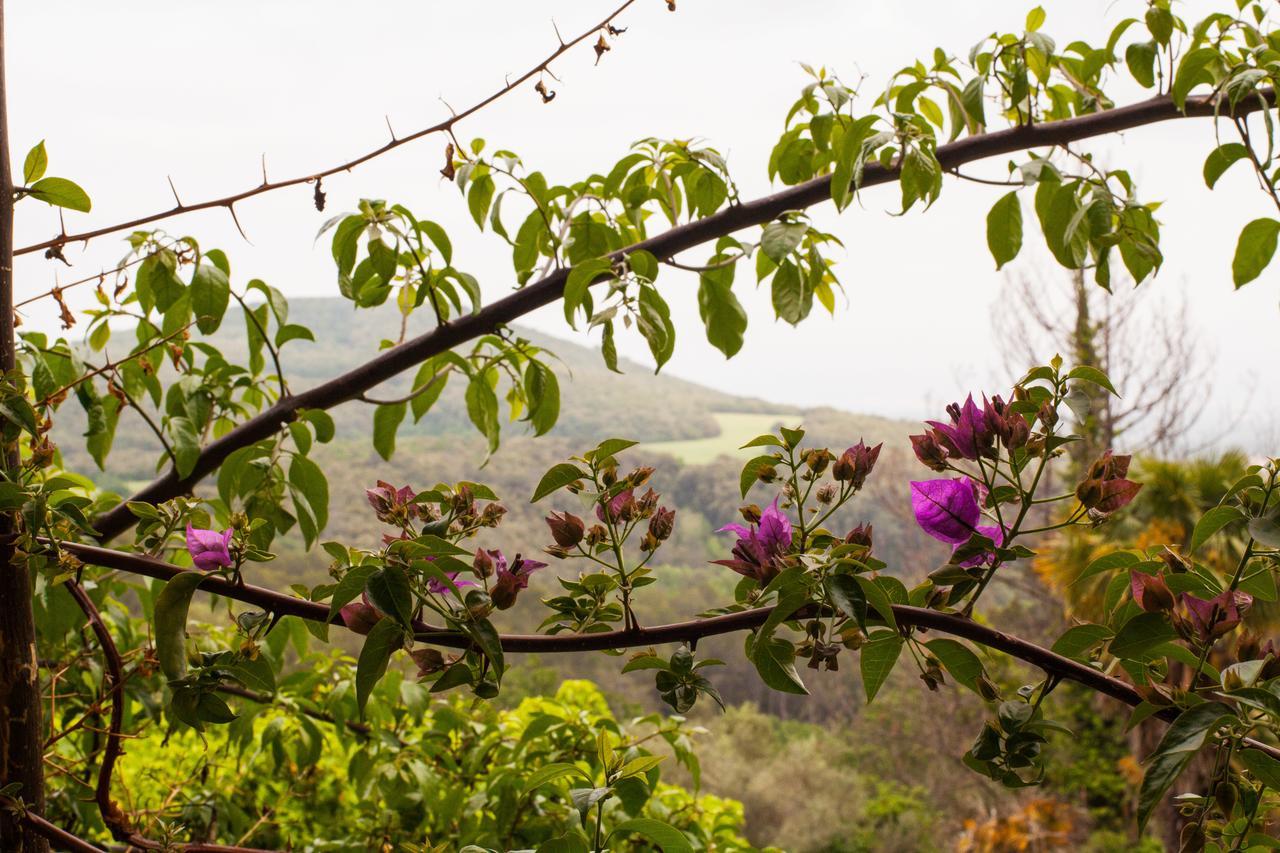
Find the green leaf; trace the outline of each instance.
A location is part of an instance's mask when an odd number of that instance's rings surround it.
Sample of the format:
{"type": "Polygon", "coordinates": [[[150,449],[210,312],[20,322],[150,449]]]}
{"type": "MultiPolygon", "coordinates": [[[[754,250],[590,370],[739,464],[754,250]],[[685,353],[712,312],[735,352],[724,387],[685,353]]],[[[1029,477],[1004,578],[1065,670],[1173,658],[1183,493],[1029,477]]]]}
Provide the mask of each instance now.
{"type": "Polygon", "coordinates": [[[1189,93],[1196,85],[1213,82],[1213,76],[1209,69],[1210,64],[1220,60],[1221,54],[1214,48],[1202,47],[1188,52],[1182,57],[1175,75],[1171,89],[1171,95],[1173,102],[1178,109],[1183,109],[1189,93]]]}
{"type": "Polygon", "coordinates": [[[1227,170],[1230,166],[1247,155],[1247,149],[1242,143],[1226,143],[1214,149],[1207,157],[1203,167],[1203,175],[1206,185],[1212,189],[1218,180],[1227,170]]]}
{"type": "Polygon", "coordinates": [[[770,259],[779,264],[798,247],[802,239],[809,230],[809,225],[805,223],[791,223],[779,221],[774,221],[764,226],[760,243],[760,249],[770,259]]]}
{"type": "Polygon", "coordinates": [[[1191,537],[1189,550],[1192,554],[1197,550],[1211,537],[1227,525],[1231,523],[1245,518],[1244,514],[1237,508],[1229,506],[1218,506],[1209,510],[1197,521],[1191,537]]]}
{"type": "Polygon", "coordinates": [[[551,430],[557,422],[560,410],[560,391],[557,377],[550,368],[538,361],[530,361],[525,374],[525,389],[529,407],[528,420],[534,429],[535,435],[540,436],[551,430]]]}
{"type": "Polygon", "coordinates": [[[1105,626],[1094,624],[1084,624],[1075,626],[1066,631],[1053,643],[1051,650],[1058,654],[1075,659],[1082,659],[1087,652],[1112,636],[1112,631],[1105,626]]]}
{"type": "Polygon", "coordinates": [[[505,668],[505,660],[500,638],[496,629],[489,620],[485,618],[476,620],[468,625],[468,632],[490,662],[495,678],[500,680],[505,668]]]}
{"type": "Polygon", "coordinates": [[[966,646],[950,638],[939,638],[927,642],[926,645],[930,652],[937,658],[956,681],[974,692],[978,692],[978,682],[983,673],[983,667],[977,655],[966,646]]]}
{"type": "Polygon", "coordinates": [[[788,261],[779,266],[774,274],[771,283],[771,298],[777,317],[795,326],[807,316],[812,308],[813,293],[809,276],[803,274],[796,264],[788,261]]]}
{"type": "Polygon", "coordinates": [[[72,181],[63,178],[53,177],[47,177],[39,180],[29,186],[31,196],[51,205],[88,213],[91,209],[90,198],[84,190],[72,181]]]}
{"type": "Polygon", "coordinates": [[[207,575],[203,573],[193,571],[180,573],[169,580],[156,598],[153,617],[153,640],[157,657],[161,670],[170,681],[184,678],[187,670],[186,637],[186,626],[189,607],[194,592],[207,575]]]}
{"type": "Polygon", "coordinates": [[[590,452],[589,456],[595,463],[600,464],[621,452],[637,445],[636,441],[627,439],[615,438],[610,438],[602,441],[590,452]]]}
{"type": "Polygon", "coordinates": [[[860,666],[864,688],[868,704],[872,701],[891,672],[903,648],[903,639],[899,634],[887,632],[864,645],[860,651],[860,666]]]}
{"type": "Polygon", "coordinates": [[[732,357],[741,349],[748,322],[746,311],[732,291],[733,266],[724,269],[704,272],[700,275],[698,295],[699,313],[706,329],[708,341],[728,358],[732,357]]]}
{"type": "Polygon", "coordinates": [[[748,656],[755,665],[762,680],[766,685],[781,692],[804,695],[808,692],[795,669],[794,662],[795,653],[793,644],[783,638],[775,637],[764,638],[757,642],[754,635],[748,635],[748,656]]]}
{"type": "Polygon", "coordinates": [[[306,515],[310,516],[309,522],[315,526],[310,530],[304,527],[304,536],[308,549],[327,524],[329,497],[328,482],[323,472],[318,465],[305,457],[295,454],[291,460],[288,473],[289,483],[294,488],[295,508],[298,503],[296,499],[300,494],[306,504],[299,513],[300,525],[306,515]]]}
{"type": "Polygon", "coordinates": [[[1005,195],[993,205],[987,217],[987,242],[998,269],[1016,257],[1020,250],[1022,242],[1022,215],[1020,201],[1016,191],[1005,195]]]}
{"type": "Polygon", "coordinates": [[[1073,585],[1100,574],[1134,566],[1141,561],[1137,555],[1126,551],[1118,551],[1105,554],[1091,561],[1076,579],[1072,581],[1073,585]]]}
{"type": "Polygon", "coordinates": [[[1252,221],[1243,228],[1238,241],[1232,263],[1233,284],[1238,288],[1256,279],[1271,261],[1277,247],[1277,237],[1280,233],[1280,221],[1264,217],[1252,221]]]}
{"type": "Polygon", "coordinates": [[[377,566],[370,565],[355,566],[341,578],[334,587],[331,595],[330,608],[327,621],[332,622],[336,620],[342,607],[359,597],[364,590],[371,575],[380,570],[377,566]]]}
{"type": "Polygon", "coordinates": [[[1114,396],[1120,396],[1105,373],[1097,368],[1085,365],[1080,365],[1072,369],[1065,377],[1069,380],[1078,380],[1088,382],[1104,389],[1114,396]]]}
{"type": "Polygon", "coordinates": [[[394,454],[397,431],[406,414],[408,403],[403,401],[394,403],[378,405],[375,410],[373,420],[373,433],[372,438],[374,448],[383,459],[389,461],[394,454]]]}
{"type": "Polygon", "coordinates": [[[526,796],[537,789],[560,779],[570,776],[576,776],[590,783],[591,778],[588,773],[576,765],[563,762],[557,762],[542,766],[527,776],[522,789],[522,795],[526,796]]]}
{"type": "MultiPolygon", "coordinates": [[[[1247,527],[1250,536],[1260,544],[1272,548],[1280,548],[1280,517],[1273,513],[1268,516],[1256,517],[1249,520],[1247,527]]],[[[1274,579],[1268,570],[1267,577],[1272,578],[1272,586],[1274,586],[1274,579]]]]}
{"type": "Polygon", "coordinates": [[[222,320],[229,303],[230,295],[230,287],[227,274],[215,264],[201,261],[194,272],[190,288],[191,307],[196,319],[196,325],[200,332],[207,335],[216,331],[222,320]]]}
{"type": "Polygon", "coordinates": [[[745,464],[740,475],[740,485],[741,497],[745,499],[752,486],[757,482],[760,471],[765,468],[775,466],[778,460],[773,455],[762,455],[753,458],[745,464]]]}
{"type": "Polygon", "coordinates": [[[26,154],[23,170],[23,184],[29,186],[43,176],[47,168],[48,159],[44,141],[42,140],[26,154]]]}
{"type": "Polygon", "coordinates": [[[1143,612],[1136,615],[1124,624],[1110,643],[1109,650],[1117,658],[1133,660],[1141,660],[1159,645],[1176,638],[1176,634],[1162,613],[1149,613],[1143,612]]]}
{"type": "Polygon", "coordinates": [[[1274,791],[1280,790],[1280,761],[1257,749],[1246,749],[1239,753],[1239,758],[1249,772],[1258,780],[1274,791]]]}
{"type": "Polygon", "coordinates": [[[365,587],[369,600],[376,609],[399,620],[401,624],[407,628],[412,628],[412,615],[414,608],[414,596],[407,576],[403,568],[395,565],[388,565],[383,568],[372,572],[368,577],[365,587]]]}
{"type": "Polygon", "coordinates": [[[846,126],[840,139],[840,146],[831,179],[831,194],[838,211],[843,211],[853,199],[856,187],[860,183],[865,143],[877,118],[872,115],[855,120],[846,126]]]}
{"type": "Polygon", "coordinates": [[[876,580],[863,575],[856,575],[855,579],[865,595],[867,602],[886,622],[888,626],[896,631],[897,627],[892,601],[885,589],[876,580]]]}
{"type": "Polygon", "coordinates": [[[472,378],[466,389],[465,400],[469,417],[475,426],[487,439],[489,453],[496,451],[500,438],[498,418],[498,403],[493,389],[483,373],[472,378]]]}
{"type": "Polygon", "coordinates": [[[575,481],[589,479],[589,475],[577,466],[570,463],[559,463],[547,471],[538,483],[530,502],[534,504],[543,498],[575,481]]]}
{"type": "Polygon", "coordinates": [[[658,846],[665,853],[692,853],[694,848],[683,833],[669,824],[650,818],[633,818],[617,824],[609,835],[610,840],[616,836],[622,838],[632,834],[642,835],[658,846]]]}
{"type": "Polygon", "coordinates": [[[640,287],[637,303],[639,310],[636,316],[638,329],[646,340],[659,370],[669,360],[674,351],[676,330],[671,320],[669,307],[656,288],[649,286],[640,287]]]}
{"type": "Polygon", "coordinates": [[[1224,720],[1235,716],[1229,707],[1217,702],[1205,702],[1186,710],[1172,723],[1154,752],[1148,759],[1149,765],[1144,776],[1139,796],[1139,829],[1144,828],[1151,813],[1178,776],[1204,744],[1209,735],[1219,727],[1224,720]]]}
{"type": "Polygon", "coordinates": [[[404,640],[403,628],[393,619],[384,619],[375,623],[365,641],[358,658],[356,675],[357,703],[359,713],[362,719],[370,694],[385,673],[392,653],[402,647],[404,640]]]}
{"type": "Polygon", "coordinates": [[[587,296],[589,288],[594,281],[612,271],[612,262],[606,258],[595,258],[580,263],[571,269],[566,279],[563,298],[565,318],[572,328],[576,328],[575,318],[578,308],[582,307],[587,296]]]}

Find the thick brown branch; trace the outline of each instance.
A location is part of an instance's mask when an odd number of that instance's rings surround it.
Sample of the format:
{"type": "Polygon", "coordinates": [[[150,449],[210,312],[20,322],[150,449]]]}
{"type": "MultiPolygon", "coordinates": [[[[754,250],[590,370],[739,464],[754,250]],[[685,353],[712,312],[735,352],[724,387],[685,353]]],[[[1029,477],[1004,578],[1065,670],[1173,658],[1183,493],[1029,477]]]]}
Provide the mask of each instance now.
{"type": "MultiPolygon", "coordinates": [[[[1133,707],[1144,700],[1132,685],[1096,669],[1009,634],[985,626],[959,615],[904,605],[894,605],[895,618],[900,626],[936,631],[960,637],[1034,665],[1049,674],[1069,679],[1133,707]]],[[[718,616],[644,628],[586,634],[534,635],[500,635],[502,647],[507,652],[565,653],[632,648],[698,640],[705,637],[755,629],[765,622],[773,610],[772,606],[718,616]]],[[[254,605],[279,616],[290,615],[318,622],[328,622],[329,606],[217,576],[209,576],[199,589],[254,605]]],[[[76,543],[61,543],[61,547],[86,563],[165,580],[186,570],[150,557],[76,543]]],[[[415,625],[415,638],[429,644],[452,648],[470,648],[475,642],[468,636],[419,623],[415,625]]],[[[1170,722],[1179,712],[1171,706],[1155,715],[1170,722]]],[[[1279,759],[1280,748],[1250,743],[1279,759]]],[[[342,624],[340,615],[333,622],[342,624]]]]}
{"type": "Polygon", "coordinates": [[[130,220],[74,234],[62,234],[49,240],[17,249],[15,255],[26,254],[127,230],[195,211],[225,207],[234,214],[234,205],[238,202],[279,189],[316,182],[333,175],[350,170],[410,142],[437,133],[449,133],[457,123],[474,114],[546,70],[551,63],[573,47],[604,29],[636,0],[626,0],[600,22],[568,42],[563,42],[535,67],[513,80],[507,80],[503,87],[459,113],[454,113],[446,120],[399,138],[346,162],[310,174],[276,182],[265,181],[265,167],[263,182],[249,189],[220,198],[184,205],[175,197],[176,205],[171,209],[141,216],[130,220]]]}
{"type": "MultiPolygon", "coordinates": [[[[324,383],[281,401],[204,447],[190,474],[181,478],[173,467],[130,499],[156,504],[190,491],[194,484],[215,470],[231,452],[271,436],[303,409],[327,409],[355,398],[379,384],[433,356],[449,350],[561,298],[569,270],[562,268],[473,314],[454,321],[393,348],[324,383]]],[[[1100,136],[1176,118],[1214,116],[1220,105],[1206,97],[1188,99],[1185,114],[1177,110],[1169,98],[1162,96],[1120,108],[1051,123],[1018,127],[962,139],[937,148],[937,158],[948,171],[973,161],[1100,136]]],[[[821,177],[769,196],[732,206],[716,214],[675,228],[610,255],[616,259],[640,249],[668,259],[683,251],[742,229],[771,221],[784,212],[806,208],[830,199],[830,178],[821,177]]],[[[102,540],[108,540],[132,526],[137,520],[123,503],[97,518],[94,524],[102,540]]],[[[874,162],[868,164],[860,184],[863,188],[896,181],[897,171],[874,162]]],[[[1260,108],[1253,100],[1240,104],[1242,112],[1260,108]]],[[[1265,103],[1274,103],[1274,95],[1268,92],[1265,103]]]]}

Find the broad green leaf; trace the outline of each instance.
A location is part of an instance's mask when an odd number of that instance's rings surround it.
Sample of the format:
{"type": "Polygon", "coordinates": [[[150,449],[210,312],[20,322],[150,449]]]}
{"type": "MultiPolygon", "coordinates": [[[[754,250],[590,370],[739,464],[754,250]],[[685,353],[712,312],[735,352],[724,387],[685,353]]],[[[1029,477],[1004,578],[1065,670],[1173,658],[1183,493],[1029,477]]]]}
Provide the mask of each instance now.
{"type": "Polygon", "coordinates": [[[1069,380],[1078,380],[1088,382],[1104,389],[1114,396],[1120,396],[1105,373],[1099,369],[1086,365],[1080,365],[1069,371],[1066,377],[1069,380]]]}
{"type": "Polygon", "coordinates": [[[1227,706],[1216,702],[1206,702],[1186,710],[1172,723],[1154,752],[1148,759],[1149,764],[1143,779],[1139,796],[1139,829],[1144,828],[1151,813],[1160,802],[1165,793],[1213,732],[1227,719],[1235,716],[1227,706]]]}
{"type": "Polygon", "coordinates": [[[186,626],[190,603],[195,590],[207,575],[200,572],[190,571],[176,575],[169,580],[156,598],[153,617],[153,639],[157,658],[162,672],[170,681],[182,679],[187,673],[186,626]]]}
{"type": "Polygon", "coordinates": [[[550,783],[569,776],[576,776],[588,782],[592,781],[590,775],[584,770],[576,765],[564,762],[557,762],[542,766],[525,778],[522,790],[522,794],[526,796],[535,790],[550,783]]]}
{"type": "Polygon", "coordinates": [[[483,374],[471,378],[465,393],[465,400],[469,417],[477,429],[487,438],[488,452],[492,453],[497,450],[500,438],[498,418],[498,402],[493,389],[483,374]]]}
{"type": "Polygon", "coordinates": [[[1074,626],[1066,631],[1053,643],[1051,650],[1056,653],[1074,659],[1082,659],[1086,653],[1112,636],[1112,631],[1105,626],[1094,624],[1083,624],[1074,626]]]}
{"type": "Polygon", "coordinates": [[[768,637],[755,642],[755,635],[748,635],[748,656],[755,665],[762,680],[766,685],[781,692],[803,695],[809,694],[794,667],[795,652],[793,644],[786,640],[778,637],[768,637]]]}
{"type": "Polygon", "coordinates": [[[371,575],[380,570],[377,566],[370,565],[354,566],[340,579],[334,587],[331,597],[328,621],[332,622],[336,620],[342,607],[359,597],[364,590],[371,575]]]}
{"type": "Polygon", "coordinates": [[[1106,554],[1091,561],[1076,579],[1071,583],[1076,584],[1096,575],[1130,567],[1142,561],[1137,555],[1126,551],[1119,551],[1106,554]]]}
{"type": "Polygon", "coordinates": [[[1020,201],[1016,191],[1007,194],[997,201],[988,214],[987,219],[987,242],[998,269],[1016,257],[1020,250],[1022,242],[1022,217],[1020,201]]]}
{"type": "Polygon", "coordinates": [[[44,177],[29,186],[30,195],[48,204],[82,212],[89,212],[91,208],[91,201],[87,194],[80,186],[69,180],[57,177],[44,177]]]}
{"type": "Polygon", "coordinates": [[[798,247],[802,239],[809,230],[809,225],[803,222],[797,223],[774,221],[764,226],[760,243],[760,249],[768,258],[779,264],[798,247]]]}
{"type": "Polygon", "coordinates": [[[1171,89],[1171,97],[1175,106],[1182,110],[1191,90],[1198,84],[1211,84],[1214,79],[1209,66],[1222,60],[1218,49],[1203,47],[1188,52],[1181,59],[1174,77],[1171,89]]]}
{"type": "Polygon", "coordinates": [[[740,475],[740,487],[741,497],[745,498],[750,489],[758,481],[760,470],[777,465],[777,459],[772,455],[762,455],[753,458],[745,464],[740,475]]]}
{"type": "Polygon", "coordinates": [[[576,481],[589,479],[589,475],[577,466],[570,463],[559,463],[547,471],[540,480],[531,499],[531,503],[535,503],[550,494],[576,481]]]}
{"type": "Polygon", "coordinates": [[[1259,218],[1249,223],[1243,228],[1239,238],[1232,263],[1233,284],[1238,288],[1256,279],[1272,260],[1277,246],[1277,238],[1280,233],[1280,221],[1269,218],[1259,218]]]}
{"type": "Polygon", "coordinates": [[[1280,761],[1257,749],[1245,749],[1239,753],[1239,759],[1249,772],[1258,780],[1274,791],[1280,791],[1280,761]]]}
{"type": "Polygon", "coordinates": [[[42,178],[47,168],[48,159],[44,141],[42,140],[30,150],[24,159],[23,176],[23,184],[28,186],[42,178]]]}
{"type": "Polygon", "coordinates": [[[597,279],[612,272],[612,262],[606,258],[596,258],[579,263],[569,271],[564,289],[563,299],[565,319],[575,329],[575,317],[577,310],[582,307],[587,297],[590,286],[597,279]]]}
{"type": "Polygon", "coordinates": [[[1116,634],[1109,647],[1111,654],[1122,659],[1139,660],[1144,658],[1158,646],[1173,639],[1177,636],[1165,617],[1161,614],[1144,612],[1136,615],[1124,624],[1116,634]]]}
{"type": "Polygon", "coordinates": [[[876,580],[864,575],[854,575],[855,579],[865,595],[867,602],[886,622],[888,626],[896,631],[897,625],[893,609],[893,603],[887,592],[876,580]]]}
{"type": "Polygon", "coordinates": [[[402,401],[394,403],[376,406],[373,419],[373,433],[372,437],[374,448],[383,459],[389,461],[394,454],[397,431],[405,416],[408,406],[407,402],[402,401]]]}
{"type": "Polygon", "coordinates": [[[199,331],[204,334],[211,334],[217,330],[228,307],[230,296],[230,287],[227,274],[215,264],[201,261],[194,272],[190,288],[191,305],[199,331]]]}
{"type": "MultiPolygon", "coordinates": [[[[617,824],[609,835],[610,839],[623,838],[632,834],[641,835],[658,846],[665,853],[692,853],[694,848],[683,833],[671,825],[655,819],[647,818],[633,818],[617,824]]],[[[619,844],[616,849],[624,849],[619,844]]]]}
{"type": "Polygon", "coordinates": [[[396,565],[388,565],[368,575],[365,587],[369,600],[377,610],[398,620],[407,628],[412,626],[411,621],[415,603],[412,589],[404,569],[396,565]]]}
{"type": "Polygon", "coordinates": [[[1218,180],[1227,170],[1230,166],[1247,155],[1247,148],[1242,143],[1226,143],[1214,149],[1206,158],[1203,168],[1203,175],[1206,185],[1212,189],[1218,180]]]}
{"type": "Polygon", "coordinates": [[[890,674],[903,648],[903,639],[899,634],[886,632],[881,636],[865,644],[860,651],[860,666],[864,689],[868,704],[872,701],[890,674]]]}
{"type": "Polygon", "coordinates": [[[357,703],[359,713],[362,719],[366,705],[373,689],[385,673],[392,653],[402,647],[404,640],[404,629],[393,619],[384,619],[375,623],[365,641],[358,658],[356,675],[357,703]]]}
{"type": "Polygon", "coordinates": [[[721,270],[705,272],[700,276],[698,295],[699,313],[706,329],[708,341],[730,359],[741,349],[748,322],[746,311],[732,291],[732,266],[721,270]],[[722,274],[727,271],[727,278],[722,274]]]}
{"type": "Polygon", "coordinates": [[[1190,540],[1190,552],[1194,553],[1211,537],[1229,524],[1245,518],[1244,514],[1237,508],[1229,506],[1218,506],[1209,510],[1197,521],[1190,540]]]}
{"type": "Polygon", "coordinates": [[[977,655],[966,646],[957,641],[947,638],[937,638],[926,643],[927,648],[937,658],[956,681],[974,692],[978,692],[978,682],[983,673],[983,667],[977,655]]]}

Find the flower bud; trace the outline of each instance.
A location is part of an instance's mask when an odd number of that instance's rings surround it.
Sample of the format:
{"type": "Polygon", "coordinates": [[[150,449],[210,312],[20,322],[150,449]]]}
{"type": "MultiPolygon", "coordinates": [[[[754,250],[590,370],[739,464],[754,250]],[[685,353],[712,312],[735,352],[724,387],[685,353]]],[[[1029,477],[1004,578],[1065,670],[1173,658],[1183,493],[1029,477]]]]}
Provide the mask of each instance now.
{"type": "Polygon", "coordinates": [[[486,617],[493,611],[494,603],[487,592],[478,588],[468,589],[465,596],[464,603],[469,615],[475,619],[482,619],[486,617]]]}
{"type": "Polygon", "coordinates": [[[910,436],[913,450],[918,460],[927,467],[935,471],[946,471],[947,452],[942,446],[938,439],[936,431],[931,430],[924,434],[910,436]]]}
{"type": "Polygon", "coordinates": [[[844,541],[848,544],[862,546],[870,550],[872,546],[873,524],[861,523],[847,534],[844,541]]]}
{"type": "Polygon", "coordinates": [[[760,482],[768,484],[774,482],[777,478],[777,471],[775,466],[771,465],[762,465],[757,471],[757,478],[760,482]]]}
{"type": "Polygon", "coordinates": [[[830,483],[826,483],[817,490],[816,495],[816,499],[820,504],[827,505],[833,502],[837,495],[835,486],[830,483]]]}
{"type": "Polygon", "coordinates": [[[496,503],[489,503],[485,507],[481,515],[480,524],[485,527],[496,527],[507,512],[506,508],[500,504],[496,503]]]}
{"type": "Polygon", "coordinates": [[[999,699],[1000,695],[997,687],[984,672],[977,678],[976,683],[977,691],[983,700],[989,702],[993,702],[999,699]]]}
{"type": "MultiPolygon", "coordinates": [[[[869,448],[860,440],[857,444],[847,449],[841,456],[833,472],[833,476],[837,481],[850,482],[854,489],[860,489],[872,471],[878,459],[882,444],[869,448]]],[[[913,447],[915,444],[915,437],[913,437],[913,447]]]]}
{"type": "Polygon", "coordinates": [[[493,557],[488,551],[481,548],[475,552],[473,560],[473,569],[476,575],[481,578],[491,577],[495,570],[495,565],[493,557]]]}
{"type": "Polygon", "coordinates": [[[675,510],[660,506],[650,520],[648,530],[657,542],[662,542],[669,538],[673,530],[675,514],[675,510]]]}
{"type": "Polygon", "coordinates": [[[739,508],[740,515],[750,524],[757,524],[761,521],[762,511],[758,505],[754,504],[749,504],[739,508]]]}
{"type": "Polygon", "coordinates": [[[1230,820],[1239,798],[1239,791],[1236,785],[1227,780],[1221,780],[1214,789],[1214,799],[1224,818],[1230,820]]]}
{"type": "Polygon", "coordinates": [[[553,512],[545,520],[557,545],[566,548],[572,548],[582,541],[585,534],[585,526],[582,519],[570,513],[559,513],[553,512]]]}
{"type": "Polygon", "coordinates": [[[807,467],[816,474],[821,474],[828,466],[832,460],[833,456],[829,450],[822,448],[807,451],[804,455],[804,461],[807,467]]]}
{"type": "Polygon", "coordinates": [[[1053,405],[1051,401],[1045,401],[1041,406],[1037,413],[1038,420],[1047,428],[1051,428],[1057,424],[1059,417],[1056,409],[1053,405]]]}
{"type": "Polygon", "coordinates": [[[1163,577],[1135,571],[1131,573],[1131,592],[1134,602],[1146,612],[1166,612],[1173,609],[1175,602],[1175,598],[1163,577]]]}
{"type": "Polygon", "coordinates": [[[514,575],[508,574],[500,575],[497,582],[492,589],[491,596],[493,606],[500,610],[510,609],[515,603],[521,587],[514,575]]]}
{"type": "Polygon", "coordinates": [[[635,469],[628,475],[628,482],[633,489],[646,483],[654,472],[654,468],[650,466],[643,466],[635,469]]]}
{"type": "Polygon", "coordinates": [[[608,536],[608,532],[603,525],[595,524],[587,531],[586,541],[589,547],[593,547],[605,542],[608,536]]]}
{"type": "Polygon", "coordinates": [[[384,617],[366,601],[349,603],[340,609],[344,625],[356,634],[367,635],[378,621],[384,617]]]}

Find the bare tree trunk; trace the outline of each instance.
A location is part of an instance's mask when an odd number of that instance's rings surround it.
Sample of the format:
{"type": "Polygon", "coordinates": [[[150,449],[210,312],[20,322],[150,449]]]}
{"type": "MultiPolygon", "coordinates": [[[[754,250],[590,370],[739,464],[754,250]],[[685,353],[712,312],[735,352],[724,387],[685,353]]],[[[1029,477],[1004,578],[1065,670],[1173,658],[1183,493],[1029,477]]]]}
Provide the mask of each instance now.
{"type": "MultiPolygon", "coordinates": [[[[26,563],[16,557],[17,516],[13,513],[0,514],[0,786],[21,785],[16,793],[30,809],[43,814],[45,804],[42,765],[41,718],[42,714],[30,577],[26,563]]],[[[13,225],[14,187],[11,167],[4,66],[4,4],[0,1],[0,370],[9,375],[16,367],[13,301],[13,225]]],[[[0,814],[0,849],[20,851],[47,851],[47,841],[6,812],[0,814]]],[[[20,463],[17,443],[2,447],[0,462],[8,476],[16,476],[20,463]]]]}

